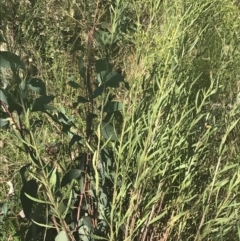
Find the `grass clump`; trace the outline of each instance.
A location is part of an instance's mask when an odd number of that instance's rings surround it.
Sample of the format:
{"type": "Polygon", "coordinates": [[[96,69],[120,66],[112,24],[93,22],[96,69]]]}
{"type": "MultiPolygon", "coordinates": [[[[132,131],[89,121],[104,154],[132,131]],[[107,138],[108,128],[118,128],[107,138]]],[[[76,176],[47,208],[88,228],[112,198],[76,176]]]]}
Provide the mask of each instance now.
{"type": "Polygon", "coordinates": [[[90,1],[62,3],[55,1],[21,2],[13,4],[11,11],[6,11],[10,3],[2,1],[2,45],[6,48],[1,53],[1,79],[3,83],[0,94],[1,106],[1,140],[4,145],[1,150],[3,190],[1,200],[2,211],[1,216],[3,240],[124,240],[240,240],[238,217],[239,203],[239,86],[239,7],[230,0],[179,1],[148,1],[139,2],[134,1],[90,1]],[[24,11],[31,5],[29,15],[24,11]]]}

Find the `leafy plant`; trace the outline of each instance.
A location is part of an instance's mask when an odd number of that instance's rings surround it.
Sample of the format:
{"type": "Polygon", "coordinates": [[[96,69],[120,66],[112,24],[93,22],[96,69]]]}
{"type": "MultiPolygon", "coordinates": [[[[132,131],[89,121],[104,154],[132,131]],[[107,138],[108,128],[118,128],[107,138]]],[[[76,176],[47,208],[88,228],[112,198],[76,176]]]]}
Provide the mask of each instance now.
{"type": "MultiPolygon", "coordinates": [[[[35,240],[40,239],[39,234],[46,229],[58,231],[55,240],[92,240],[95,236],[104,238],[108,230],[108,226],[110,211],[111,181],[114,181],[114,160],[107,150],[111,147],[102,146],[102,139],[117,142],[119,138],[117,134],[120,130],[114,123],[115,113],[123,110],[123,104],[109,99],[111,88],[117,88],[124,79],[120,74],[106,70],[99,73],[96,82],[89,83],[88,66],[82,64],[82,58],[79,57],[79,70],[86,90],[86,97],[78,96],[76,102],[73,103],[74,108],[84,108],[86,115],[86,132],[83,137],[71,131],[72,126],[77,128],[73,120],[53,106],[49,104],[54,100],[54,96],[47,96],[45,83],[40,78],[32,78],[26,81],[17,82],[21,79],[17,74],[18,68],[24,66],[17,55],[7,54],[6,61],[1,62],[1,67],[10,68],[17,77],[15,93],[19,93],[14,99],[8,91],[8,86],[1,94],[2,115],[7,117],[1,119],[1,128],[6,127],[12,122],[11,129],[24,145],[24,152],[30,155],[32,163],[21,169],[22,185],[20,197],[25,217],[30,223],[25,240],[35,240]],[[47,115],[57,124],[62,126],[62,130],[69,136],[69,154],[74,143],[80,144],[81,153],[73,158],[79,162],[76,167],[70,166],[60,174],[57,168],[45,162],[39,153],[37,145],[38,139],[33,131],[34,124],[30,126],[31,116],[35,111],[47,115]],[[28,180],[24,175],[27,170],[31,173],[32,179],[28,180]],[[19,106],[17,117],[13,116],[14,106],[19,106]],[[102,105],[98,108],[97,103],[96,98],[101,98],[102,105]],[[24,125],[22,120],[28,121],[24,125]],[[35,93],[35,97],[30,92],[35,93]]],[[[69,85],[74,88],[81,88],[80,84],[70,81],[69,85]]]]}

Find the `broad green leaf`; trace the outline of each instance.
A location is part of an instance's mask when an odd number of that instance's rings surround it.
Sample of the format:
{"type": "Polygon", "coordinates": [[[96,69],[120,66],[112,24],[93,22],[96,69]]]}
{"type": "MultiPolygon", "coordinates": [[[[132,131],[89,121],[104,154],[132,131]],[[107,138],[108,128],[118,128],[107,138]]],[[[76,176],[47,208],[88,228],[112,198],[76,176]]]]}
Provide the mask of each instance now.
{"type": "Polygon", "coordinates": [[[62,179],[61,186],[62,187],[66,186],[67,184],[71,183],[72,180],[75,179],[79,178],[81,175],[81,171],[78,169],[72,169],[70,170],[66,173],[62,179]]]}
{"type": "Polygon", "coordinates": [[[41,95],[46,95],[46,87],[44,83],[41,79],[37,78],[32,78],[31,80],[27,82],[28,87],[32,90],[36,92],[41,95]]]}
{"type": "Polygon", "coordinates": [[[78,101],[77,99],[78,103],[85,103],[89,102],[85,97],[79,96],[78,97],[78,101]]]}
{"type": "Polygon", "coordinates": [[[54,98],[54,96],[41,96],[36,99],[35,99],[32,107],[32,111],[36,111],[51,110],[56,110],[56,108],[54,107],[48,106],[48,105],[54,98]]]}
{"type": "Polygon", "coordinates": [[[0,90],[0,100],[8,106],[8,103],[7,98],[3,92],[4,91],[0,90]]]}
{"type": "Polygon", "coordinates": [[[107,73],[107,71],[101,71],[97,76],[97,80],[99,84],[106,84],[106,87],[115,87],[113,88],[119,87],[120,82],[124,82],[124,77],[118,73],[117,72],[113,72],[107,73]]]}
{"type": "Polygon", "coordinates": [[[80,85],[74,81],[70,80],[69,82],[68,80],[68,85],[71,86],[71,87],[77,89],[82,87],[80,85]]]}
{"type": "Polygon", "coordinates": [[[94,99],[99,96],[102,95],[103,91],[104,93],[104,85],[100,85],[102,86],[97,87],[93,94],[92,99],[94,99]]]}
{"type": "Polygon", "coordinates": [[[25,183],[24,184],[21,190],[20,194],[20,198],[23,210],[26,218],[29,219],[31,215],[32,205],[33,205],[33,201],[26,196],[26,194],[34,198],[38,195],[37,194],[38,184],[37,183],[33,178],[25,183]]]}
{"type": "Polygon", "coordinates": [[[106,81],[107,72],[108,71],[104,70],[100,72],[99,72],[97,76],[97,80],[99,84],[102,84],[106,82],[105,79],[106,81]]]}
{"type": "Polygon", "coordinates": [[[88,216],[84,216],[86,217],[83,217],[81,221],[83,222],[80,222],[84,225],[88,226],[89,229],[92,229],[93,227],[92,222],[92,218],[88,216]]]}
{"type": "Polygon", "coordinates": [[[106,71],[107,70],[107,66],[106,61],[105,59],[99,59],[95,61],[95,65],[96,71],[98,74],[102,72],[102,71],[106,71]]]}
{"type": "Polygon", "coordinates": [[[124,106],[124,104],[120,102],[109,102],[111,101],[107,102],[105,106],[103,107],[103,111],[106,112],[114,112],[122,110],[124,106]]]}
{"type": "Polygon", "coordinates": [[[121,75],[115,72],[112,72],[108,74],[106,78],[106,86],[109,87],[115,87],[113,88],[119,87],[119,83],[124,81],[124,77],[121,75]]]}
{"type": "Polygon", "coordinates": [[[32,215],[32,220],[34,220],[36,222],[41,223],[44,218],[45,220],[46,210],[46,204],[38,203],[37,204],[35,207],[34,211],[32,215]]]}
{"type": "Polygon", "coordinates": [[[65,231],[60,231],[56,237],[55,236],[55,241],[69,241],[68,237],[65,231]]]}
{"type": "Polygon", "coordinates": [[[35,101],[36,104],[39,104],[46,105],[53,101],[55,97],[52,95],[50,96],[42,96],[38,97],[35,101]]]}
{"type": "Polygon", "coordinates": [[[92,229],[93,231],[92,218],[88,216],[84,216],[86,217],[82,217],[78,222],[78,228],[79,226],[78,232],[81,236],[81,240],[86,241],[90,241],[90,236],[92,229]]]}
{"type": "Polygon", "coordinates": [[[116,141],[118,139],[116,133],[115,129],[111,124],[104,122],[102,122],[102,126],[101,131],[102,136],[106,139],[110,139],[112,141],[116,141]]]}
{"type": "Polygon", "coordinates": [[[24,64],[20,59],[20,57],[13,53],[8,51],[1,51],[0,54],[0,67],[5,68],[11,68],[11,64],[13,64],[16,66],[14,67],[20,68],[24,70],[25,69],[25,65],[24,64]]]}

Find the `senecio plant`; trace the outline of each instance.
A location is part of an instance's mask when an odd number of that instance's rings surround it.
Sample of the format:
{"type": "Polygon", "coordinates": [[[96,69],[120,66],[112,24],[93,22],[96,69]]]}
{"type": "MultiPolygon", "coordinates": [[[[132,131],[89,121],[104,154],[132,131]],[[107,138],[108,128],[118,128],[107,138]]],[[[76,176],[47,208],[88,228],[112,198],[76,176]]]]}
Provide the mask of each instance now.
{"type": "MultiPolygon", "coordinates": [[[[109,222],[113,185],[115,176],[114,158],[110,147],[118,143],[118,133],[121,127],[123,104],[113,100],[112,89],[119,87],[121,83],[126,84],[122,75],[112,71],[106,60],[100,59],[96,61],[95,68],[97,75],[96,81],[92,81],[91,68],[89,64],[84,62],[82,57],[78,56],[78,68],[84,88],[85,96],[78,96],[72,107],[80,112],[85,112],[85,130],[81,136],[77,130],[74,119],[68,117],[64,110],[59,110],[50,104],[54,99],[54,95],[47,95],[45,83],[40,78],[31,78],[27,80],[22,79],[19,73],[25,70],[24,64],[17,55],[4,50],[0,55],[0,63],[3,76],[6,70],[10,69],[13,74],[13,86],[8,85],[6,79],[5,86],[0,90],[1,112],[0,127],[6,129],[10,129],[23,145],[22,151],[29,155],[31,162],[22,167],[20,171],[22,182],[20,197],[23,212],[28,224],[25,234],[25,240],[46,240],[67,241],[80,240],[87,241],[107,238],[109,233],[109,222]],[[61,127],[61,131],[68,138],[67,151],[70,165],[63,171],[49,161],[44,160],[39,149],[40,141],[37,132],[37,128],[43,128],[43,115],[47,115],[49,119],[61,127]],[[74,157],[71,153],[75,145],[79,151],[74,157]],[[98,102],[101,106],[96,106],[98,102]]],[[[57,158],[58,149],[62,147],[52,143],[46,147],[47,152],[57,158]]],[[[67,84],[76,89],[81,89],[81,84],[71,80],[67,84]]]]}

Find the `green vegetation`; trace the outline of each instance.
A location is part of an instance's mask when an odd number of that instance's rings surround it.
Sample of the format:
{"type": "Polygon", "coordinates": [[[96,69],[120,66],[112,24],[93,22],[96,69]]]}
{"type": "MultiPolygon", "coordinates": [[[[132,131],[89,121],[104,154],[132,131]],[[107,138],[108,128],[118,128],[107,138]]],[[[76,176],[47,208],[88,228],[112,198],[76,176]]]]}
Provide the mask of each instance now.
{"type": "Polygon", "coordinates": [[[0,203],[0,230],[1,240],[28,241],[91,241],[95,240],[124,241],[231,241],[240,240],[239,208],[240,204],[240,66],[240,7],[237,1],[227,0],[142,0],[98,0],[66,1],[50,0],[46,1],[2,0],[0,4],[1,29],[0,42],[0,76],[1,80],[0,99],[1,106],[0,113],[0,160],[1,164],[0,175],[1,186],[0,203]]]}

